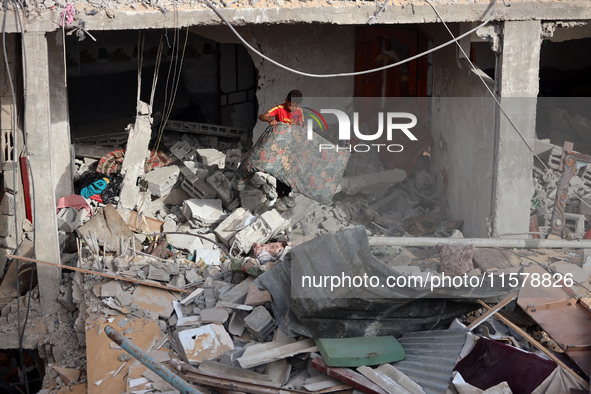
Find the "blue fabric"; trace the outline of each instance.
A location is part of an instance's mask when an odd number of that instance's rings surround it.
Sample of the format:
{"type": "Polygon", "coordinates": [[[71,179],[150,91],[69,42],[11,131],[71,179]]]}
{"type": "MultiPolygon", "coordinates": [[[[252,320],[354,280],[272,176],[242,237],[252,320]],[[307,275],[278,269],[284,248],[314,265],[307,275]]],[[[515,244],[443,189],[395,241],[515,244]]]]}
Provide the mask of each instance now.
{"type": "Polygon", "coordinates": [[[106,178],[102,178],[89,185],[85,187],[81,190],[81,195],[85,198],[89,198],[94,195],[100,194],[107,186],[109,182],[108,182],[106,178]]]}

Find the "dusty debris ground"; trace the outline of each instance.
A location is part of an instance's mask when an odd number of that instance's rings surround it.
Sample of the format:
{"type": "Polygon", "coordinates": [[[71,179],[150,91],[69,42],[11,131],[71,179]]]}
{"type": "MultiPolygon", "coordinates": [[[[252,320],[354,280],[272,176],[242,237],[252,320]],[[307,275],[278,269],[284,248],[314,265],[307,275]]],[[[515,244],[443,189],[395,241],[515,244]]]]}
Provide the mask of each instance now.
{"type": "MultiPolygon", "coordinates": [[[[22,316],[28,304],[25,347],[35,351],[44,364],[43,388],[48,392],[169,392],[174,389],[108,339],[103,330],[109,324],[158,360],[172,366],[205,392],[223,391],[228,380],[238,379],[237,388],[249,393],[248,384],[272,390],[349,390],[367,388],[372,383],[361,377],[345,388],[337,375],[311,368],[320,350],[307,338],[289,338],[280,328],[281,322],[269,291],[258,288],[252,281],[288,257],[290,249],[306,241],[363,225],[370,236],[423,236],[461,238],[461,221],[447,220],[441,205],[446,192],[429,172],[428,155],[420,158],[409,176],[388,172],[379,161],[352,155],[332,205],[324,205],[295,194],[295,206],[285,211],[276,210],[276,179],[259,172],[241,193],[231,189],[237,150],[246,151],[237,141],[178,133],[166,133],[161,144],[171,162],[147,172],[140,191],[141,215],[117,208],[118,199],[107,205],[88,198],[94,216],[77,214],[85,209],[69,207],[73,214],[60,216],[63,244],[63,264],[94,271],[97,275],[63,269],[60,293],[61,312],[46,317],[40,307],[37,287],[18,298],[22,316]],[[218,201],[197,209],[191,205],[205,201],[218,201]],[[109,228],[111,234],[102,233],[100,226],[109,228]],[[228,249],[240,251],[230,257],[228,249]],[[165,237],[152,234],[169,231],[165,237]]],[[[585,250],[530,250],[472,249],[466,265],[431,247],[372,247],[372,256],[402,275],[437,275],[443,271],[478,276],[519,268],[572,275],[575,285],[563,297],[578,300],[583,309],[588,308],[591,255],[585,250]]],[[[565,342],[551,338],[558,332],[546,332],[527,310],[528,305],[518,300],[518,306],[502,314],[530,333],[540,345],[562,354],[565,342]]],[[[479,337],[488,337],[543,356],[538,347],[495,316],[472,331],[479,337]]],[[[535,171],[537,202],[531,212],[539,217],[542,229],[547,222],[557,170],[535,171]]],[[[17,299],[7,299],[2,309],[0,335],[14,334],[17,329],[17,299]]],[[[97,159],[80,157],[76,160],[78,176],[96,171],[97,159]]],[[[456,324],[472,325],[486,310],[475,304],[472,313],[459,315],[456,324]]],[[[360,369],[383,390],[386,374],[360,369]]],[[[571,191],[587,198],[588,187],[583,174],[571,191]]],[[[570,237],[581,238],[581,221],[568,223],[570,237]]],[[[460,355],[461,345],[446,372],[451,379],[452,369],[460,355]]],[[[109,140],[106,147],[115,150],[121,146],[109,140]]],[[[532,297],[544,297],[543,292],[532,297]]]]}

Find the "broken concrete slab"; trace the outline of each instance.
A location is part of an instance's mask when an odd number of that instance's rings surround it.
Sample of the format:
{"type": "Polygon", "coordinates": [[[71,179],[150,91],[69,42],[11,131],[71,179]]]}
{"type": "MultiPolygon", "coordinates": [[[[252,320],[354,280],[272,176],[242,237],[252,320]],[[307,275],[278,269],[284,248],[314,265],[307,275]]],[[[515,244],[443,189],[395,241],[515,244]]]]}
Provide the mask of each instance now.
{"type": "Polygon", "coordinates": [[[183,176],[187,179],[194,179],[195,177],[198,179],[205,179],[209,172],[207,169],[202,168],[200,163],[193,161],[183,161],[183,165],[180,166],[180,170],[183,176]]]}
{"type": "Polygon", "coordinates": [[[215,190],[217,194],[217,198],[221,199],[223,204],[226,208],[232,203],[233,199],[233,195],[231,183],[222,171],[217,171],[206,179],[207,184],[211,186],[215,190]]]}
{"type": "Polygon", "coordinates": [[[137,304],[139,308],[149,311],[155,312],[159,316],[166,319],[170,317],[174,309],[172,302],[176,300],[176,297],[169,292],[165,290],[143,286],[138,286],[133,294],[132,301],[133,304],[137,304]]]}
{"type": "Polygon", "coordinates": [[[180,160],[182,160],[189,155],[189,153],[193,151],[193,147],[192,146],[189,142],[183,140],[179,140],[181,141],[176,142],[173,146],[169,148],[170,152],[180,160]]]}
{"type": "Polygon", "coordinates": [[[221,263],[221,253],[219,249],[195,249],[195,262],[202,260],[205,265],[210,266],[219,266],[221,263]]]}
{"type": "Polygon", "coordinates": [[[221,301],[233,303],[238,304],[243,304],[247,296],[250,285],[254,282],[255,278],[249,276],[244,280],[240,283],[222,295],[219,299],[221,301]]]}
{"type": "Polygon", "coordinates": [[[242,155],[240,149],[231,149],[227,151],[226,150],[225,165],[225,169],[231,171],[235,171],[238,169],[241,159],[242,155]]]}
{"type": "Polygon", "coordinates": [[[569,213],[565,213],[565,227],[569,228],[572,232],[575,238],[582,239],[585,233],[586,216],[581,214],[569,213]]]}
{"type": "Polygon", "coordinates": [[[195,177],[188,178],[182,181],[181,186],[182,190],[183,190],[190,195],[195,198],[208,199],[212,199],[216,197],[217,193],[214,189],[201,178],[194,176],[195,177]]]}
{"type": "Polygon", "coordinates": [[[153,195],[160,197],[167,195],[177,183],[179,179],[180,170],[178,166],[168,165],[170,166],[159,167],[154,169],[146,174],[146,181],[148,185],[148,191],[153,195]]]}
{"type": "Polygon", "coordinates": [[[162,282],[169,282],[170,280],[170,276],[164,269],[158,268],[152,265],[149,265],[149,268],[148,279],[154,280],[162,282]]]}
{"type": "Polygon", "coordinates": [[[241,227],[247,224],[247,218],[253,217],[250,212],[243,208],[240,207],[235,210],[218,225],[214,231],[214,232],[217,237],[224,245],[229,246],[230,239],[232,238],[241,227]]]}
{"type": "Polygon", "coordinates": [[[70,233],[74,231],[83,224],[89,213],[87,210],[83,209],[78,210],[73,207],[70,207],[61,209],[57,214],[58,229],[66,232],[70,233]]]}
{"type": "Polygon", "coordinates": [[[227,216],[223,209],[221,200],[213,199],[191,199],[184,202],[181,209],[183,214],[189,222],[193,223],[198,226],[207,227],[221,223],[227,216]]]}
{"type": "Polygon", "coordinates": [[[262,214],[261,217],[267,224],[272,230],[271,238],[276,235],[281,231],[287,228],[290,223],[289,219],[284,218],[278,210],[272,209],[262,214]]]}
{"type": "Polygon", "coordinates": [[[223,324],[229,318],[229,313],[225,309],[219,308],[208,308],[202,310],[200,315],[202,323],[218,323],[223,324]]]}
{"type": "Polygon", "coordinates": [[[98,247],[100,246],[107,251],[112,251],[121,254],[127,254],[127,247],[135,247],[139,252],[143,248],[139,242],[133,242],[135,236],[131,229],[127,226],[115,208],[111,205],[107,205],[100,210],[88,221],[76,230],[84,239],[87,245],[89,245],[95,254],[99,252],[98,247]]]}
{"type": "MultiPolygon", "coordinates": [[[[236,235],[232,238],[231,243],[230,253],[234,255],[249,253],[255,243],[262,244],[266,243],[274,234],[274,229],[270,227],[266,220],[260,217],[245,228],[236,233],[236,235]]],[[[270,217],[275,217],[272,213],[270,217]]]]}
{"type": "Polygon", "coordinates": [[[191,252],[204,245],[203,244],[200,238],[190,234],[168,234],[168,243],[178,249],[185,250],[191,252]]]}
{"type": "Polygon", "coordinates": [[[244,302],[247,305],[254,306],[258,306],[271,301],[271,293],[267,290],[260,290],[253,282],[249,287],[248,292],[246,298],[244,302]]]}
{"type": "Polygon", "coordinates": [[[119,294],[123,292],[123,290],[120,283],[116,281],[110,281],[102,285],[100,291],[101,297],[115,297],[119,295],[119,294]]]}
{"type": "Polygon", "coordinates": [[[234,349],[234,345],[230,336],[222,326],[217,324],[209,324],[198,328],[186,330],[176,334],[184,354],[184,358],[190,363],[197,363],[218,358],[225,352],[234,349]]]}
{"type": "Polygon", "coordinates": [[[268,200],[264,192],[258,189],[247,189],[239,192],[239,196],[240,200],[240,205],[244,208],[252,212],[253,212],[268,200]]]}
{"type": "Polygon", "coordinates": [[[137,106],[137,114],[134,126],[128,126],[129,134],[125,156],[122,167],[121,173],[124,178],[120,194],[120,207],[128,209],[134,209],[140,198],[137,180],[143,178],[145,161],[149,158],[149,152],[148,147],[151,136],[151,126],[152,122],[151,113],[151,109],[149,105],[140,101],[137,106]]]}
{"type": "Polygon", "coordinates": [[[196,151],[201,161],[204,165],[208,167],[217,166],[218,169],[224,169],[225,165],[225,161],[226,155],[222,152],[215,149],[197,149],[196,151]]]}
{"type": "Polygon", "coordinates": [[[182,305],[186,305],[192,301],[200,295],[204,290],[203,288],[198,288],[186,297],[180,302],[182,305]]]}
{"type": "Polygon", "coordinates": [[[228,331],[233,335],[239,337],[245,332],[244,319],[250,313],[246,311],[240,311],[240,310],[233,313],[228,327],[228,331]]]}
{"type": "Polygon", "coordinates": [[[257,306],[244,320],[246,329],[256,338],[260,341],[265,341],[274,330],[278,326],[276,322],[268,311],[262,306],[257,306]]]}
{"type": "Polygon", "coordinates": [[[201,316],[186,316],[183,314],[182,305],[177,301],[173,301],[172,304],[176,314],[176,322],[169,321],[170,324],[177,327],[190,326],[201,324],[201,316]]]}

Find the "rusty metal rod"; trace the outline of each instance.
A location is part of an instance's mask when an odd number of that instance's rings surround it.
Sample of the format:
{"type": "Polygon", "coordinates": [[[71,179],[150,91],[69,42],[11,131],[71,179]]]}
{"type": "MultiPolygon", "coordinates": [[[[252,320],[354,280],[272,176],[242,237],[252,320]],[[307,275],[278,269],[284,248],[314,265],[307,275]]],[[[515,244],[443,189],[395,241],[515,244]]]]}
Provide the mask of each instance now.
{"type": "Polygon", "coordinates": [[[155,283],[114,275],[99,272],[91,270],[48,262],[36,259],[13,255],[7,255],[4,257],[15,259],[36,263],[41,264],[52,266],[62,269],[70,270],[104,277],[116,280],[119,280],[146,286],[158,288],[165,290],[185,293],[188,294],[192,293],[192,291],[169,286],[166,286],[155,283]]]}
{"type": "Polygon", "coordinates": [[[123,349],[151,370],[157,374],[163,379],[173,386],[183,394],[202,394],[203,392],[199,390],[193,385],[180,378],[180,377],[148,354],[130,340],[122,335],[111,326],[106,326],[105,331],[106,335],[123,349]]]}

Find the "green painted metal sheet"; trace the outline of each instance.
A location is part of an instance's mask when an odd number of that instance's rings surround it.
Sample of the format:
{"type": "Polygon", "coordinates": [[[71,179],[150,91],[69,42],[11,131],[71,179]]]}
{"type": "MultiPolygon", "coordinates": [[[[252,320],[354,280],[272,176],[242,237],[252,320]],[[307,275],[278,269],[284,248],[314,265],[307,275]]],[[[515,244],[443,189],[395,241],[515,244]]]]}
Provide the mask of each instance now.
{"type": "Polygon", "coordinates": [[[330,367],[353,367],[375,365],[394,362],[402,360],[405,356],[405,352],[403,348],[393,336],[367,336],[365,337],[341,338],[323,338],[315,339],[315,343],[326,363],[330,367]]]}

